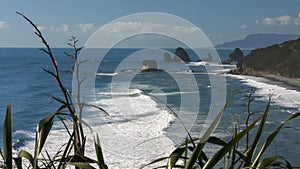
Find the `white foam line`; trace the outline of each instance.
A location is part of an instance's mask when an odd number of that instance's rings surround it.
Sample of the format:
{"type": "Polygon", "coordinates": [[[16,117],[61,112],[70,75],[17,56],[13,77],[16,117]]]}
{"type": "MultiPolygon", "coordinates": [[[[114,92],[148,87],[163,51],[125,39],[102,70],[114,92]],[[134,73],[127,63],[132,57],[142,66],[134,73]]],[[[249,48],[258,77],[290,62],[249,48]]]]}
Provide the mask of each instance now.
{"type": "Polygon", "coordinates": [[[113,76],[119,74],[116,72],[112,73],[97,73],[98,76],[113,76]]]}
{"type": "Polygon", "coordinates": [[[190,62],[186,64],[189,66],[198,66],[207,65],[207,62],[190,62]]]}
{"type": "Polygon", "coordinates": [[[229,76],[237,78],[249,85],[254,87],[258,89],[254,92],[258,95],[264,97],[261,99],[266,100],[268,100],[268,98],[271,94],[272,98],[272,102],[273,102],[278,105],[281,106],[292,108],[298,108],[299,111],[300,109],[300,92],[296,90],[290,89],[288,89],[284,87],[273,84],[265,83],[267,82],[264,82],[269,80],[262,77],[258,77],[241,75],[227,75],[229,76]]]}
{"type": "MultiPolygon", "coordinates": [[[[174,116],[165,110],[159,108],[156,102],[146,95],[141,94],[137,97],[119,97],[111,99],[102,99],[97,102],[107,106],[107,110],[112,116],[103,118],[103,114],[95,114],[100,112],[93,111],[85,112],[86,113],[93,113],[90,117],[86,114],[85,122],[90,125],[95,133],[92,133],[86,128],[85,132],[87,136],[86,156],[96,158],[93,140],[93,134],[99,133],[101,145],[104,152],[104,157],[109,168],[117,169],[120,168],[139,168],[141,165],[146,164],[157,158],[169,155],[174,149],[174,143],[165,135],[164,130],[166,128],[170,125],[170,122],[174,120],[174,116]],[[107,120],[112,122],[110,123],[106,123],[100,122],[107,120]]],[[[48,138],[44,149],[49,152],[50,156],[55,154],[63,144],[67,143],[69,137],[65,130],[61,127],[56,127],[51,132],[48,138]]],[[[33,153],[34,147],[34,141],[29,141],[26,146],[21,148],[33,153]]],[[[134,92],[138,92],[138,90],[133,90],[134,92]]],[[[60,126],[60,123],[54,124],[60,126]]]]}
{"type": "MultiPolygon", "coordinates": [[[[96,125],[100,121],[105,119],[94,119],[96,118],[87,119],[87,124],[93,124],[93,129],[99,133],[105,155],[106,155],[108,164],[110,168],[139,168],[143,164],[150,162],[149,160],[167,155],[174,149],[174,144],[164,133],[164,129],[174,120],[174,116],[170,114],[165,110],[162,110],[157,107],[157,103],[148,96],[141,94],[137,97],[118,97],[111,99],[105,99],[98,102],[108,106],[111,116],[106,119],[113,122],[103,125],[96,125]]],[[[132,91],[138,92],[136,89],[132,91]]]]}

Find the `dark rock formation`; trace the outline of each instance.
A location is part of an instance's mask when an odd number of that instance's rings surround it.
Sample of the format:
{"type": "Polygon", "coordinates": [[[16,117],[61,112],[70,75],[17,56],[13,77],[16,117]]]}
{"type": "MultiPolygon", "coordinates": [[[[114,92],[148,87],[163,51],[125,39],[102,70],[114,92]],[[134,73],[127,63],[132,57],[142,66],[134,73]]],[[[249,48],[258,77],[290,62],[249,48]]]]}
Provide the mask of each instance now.
{"type": "Polygon", "coordinates": [[[244,59],[244,55],[242,51],[238,48],[234,48],[236,49],[230,54],[226,60],[221,63],[225,64],[229,64],[233,62],[235,62],[235,63],[239,62],[239,61],[244,59]]]}
{"type": "Polygon", "coordinates": [[[244,71],[243,66],[244,59],[242,59],[238,61],[236,65],[236,69],[232,70],[229,72],[227,73],[232,74],[243,74],[243,69],[244,71]]]}
{"type": "Polygon", "coordinates": [[[176,47],[175,55],[173,60],[177,62],[182,61],[186,62],[190,62],[191,61],[187,53],[183,48],[179,47],[177,49],[176,47]]]}
{"type": "Polygon", "coordinates": [[[300,78],[300,37],[299,39],[285,42],[279,45],[278,44],[274,45],[264,48],[253,50],[245,57],[242,63],[238,63],[237,68],[233,73],[247,74],[254,75],[262,75],[267,74],[276,75],[293,78],[300,78]]]}

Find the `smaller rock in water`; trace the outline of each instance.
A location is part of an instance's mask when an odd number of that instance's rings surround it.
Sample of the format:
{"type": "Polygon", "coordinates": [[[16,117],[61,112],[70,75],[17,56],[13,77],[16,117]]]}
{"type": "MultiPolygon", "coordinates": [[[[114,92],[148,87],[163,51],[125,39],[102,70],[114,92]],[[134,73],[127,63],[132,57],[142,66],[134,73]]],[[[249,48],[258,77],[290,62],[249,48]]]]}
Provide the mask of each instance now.
{"type": "Polygon", "coordinates": [[[163,57],[164,55],[164,62],[172,62],[173,60],[168,52],[167,52],[165,53],[164,53],[163,57]]]}
{"type": "Polygon", "coordinates": [[[144,60],[142,64],[143,64],[142,71],[155,71],[159,70],[157,66],[157,62],[154,60],[144,60]]]}

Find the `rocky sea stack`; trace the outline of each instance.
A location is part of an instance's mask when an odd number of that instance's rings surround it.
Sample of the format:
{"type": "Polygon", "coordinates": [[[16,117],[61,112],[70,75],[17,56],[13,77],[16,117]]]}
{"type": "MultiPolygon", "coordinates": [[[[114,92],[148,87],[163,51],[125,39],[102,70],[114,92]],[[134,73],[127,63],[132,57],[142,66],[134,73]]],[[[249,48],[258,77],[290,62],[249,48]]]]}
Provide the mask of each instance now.
{"type": "Polygon", "coordinates": [[[177,48],[176,49],[176,50],[174,54],[177,56],[174,56],[174,61],[178,61],[176,62],[180,61],[189,62],[191,61],[188,54],[187,53],[183,48],[179,47],[177,48]]]}
{"type": "Polygon", "coordinates": [[[142,64],[143,64],[143,66],[141,70],[144,71],[160,71],[162,70],[158,69],[157,62],[154,60],[144,60],[142,64]]]}

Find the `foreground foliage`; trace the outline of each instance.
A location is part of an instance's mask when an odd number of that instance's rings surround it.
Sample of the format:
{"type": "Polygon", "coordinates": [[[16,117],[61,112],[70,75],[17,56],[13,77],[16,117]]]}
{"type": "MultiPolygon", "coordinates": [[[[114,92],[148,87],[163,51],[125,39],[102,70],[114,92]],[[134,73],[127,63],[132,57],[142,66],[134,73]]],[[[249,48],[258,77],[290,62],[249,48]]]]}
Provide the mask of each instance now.
{"type": "MultiPolygon", "coordinates": [[[[222,111],[218,115],[215,120],[211,125],[202,138],[193,138],[187,137],[185,141],[167,157],[157,159],[150,163],[142,167],[143,168],[147,166],[155,164],[162,161],[167,160],[167,165],[156,167],[159,168],[165,168],[169,169],[174,168],[182,168],[186,169],[201,168],[208,169],[216,167],[217,164],[223,163],[223,168],[229,169],[238,168],[268,168],[272,167],[287,168],[294,168],[284,157],[276,155],[264,157],[264,154],[281,129],[283,128],[286,123],[300,115],[300,113],[295,113],[291,115],[285,120],[272,132],[268,135],[266,140],[262,140],[262,136],[268,115],[270,106],[270,99],[262,115],[249,124],[246,124],[246,128],[238,133],[236,125],[231,138],[232,139],[227,142],[218,137],[211,136],[212,132],[210,129],[216,127],[216,121],[218,121],[228,104],[228,102],[222,111]],[[210,157],[204,152],[205,144],[213,144],[221,147],[220,149],[210,157]],[[241,141],[246,138],[247,145],[244,150],[237,149],[241,141]],[[248,135],[250,134],[254,136],[253,142],[249,145],[249,140],[248,135]],[[258,125],[257,131],[253,131],[256,125],[258,125]]],[[[248,104],[252,101],[251,99],[248,104]]],[[[251,93],[249,97],[251,97],[251,93]]]]}
{"type": "MultiPolygon", "coordinates": [[[[7,107],[6,117],[4,122],[3,151],[1,153],[3,160],[2,168],[16,168],[20,169],[24,167],[36,169],[43,168],[64,168],[69,165],[73,165],[76,168],[95,168],[90,164],[96,164],[102,169],[106,169],[107,167],[104,161],[98,135],[94,137],[95,149],[97,156],[96,160],[85,156],[85,147],[86,137],[83,129],[82,110],[84,106],[90,106],[80,101],[79,92],[76,96],[68,90],[63,83],[60,77],[60,73],[57,61],[50,47],[39,29],[31,20],[21,13],[17,12],[17,14],[24,18],[34,28],[35,33],[44,45],[46,47],[39,49],[48,55],[54,69],[50,70],[45,68],[43,70],[50,75],[51,75],[56,82],[58,87],[61,91],[62,98],[51,95],[49,95],[52,99],[60,103],[61,105],[56,111],[42,119],[37,126],[36,132],[34,153],[32,154],[22,149],[18,154],[17,157],[13,157],[12,152],[12,142],[11,107],[10,103],[7,107]],[[57,118],[63,125],[68,134],[66,137],[68,138],[68,142],[64,144],[60,150],[51,158],[46,150],[46,155],[41,154],[42,151],[53,125],[57,118]],[[30,166],[24,166],[22,163],[24,159],[28,160],[30,166]],[[73,125],[66,125],[67,121],[71,121],[73,125]],[[74,99],[76,103],[72,103],[74,99]]],[[[77,73],[80,63],[76,62],[77,55],[81,48],[76,48],[77,40],[73,37],[72,37],[69,44],[74,50],[74,55],[66,54],[74,60],[73,73],[77,73]]],[[[85,80],[77,79],[78,87],[85,80]]],[[[96,107],[100,110],[107,114],[103,109],[96,107]]]]}

